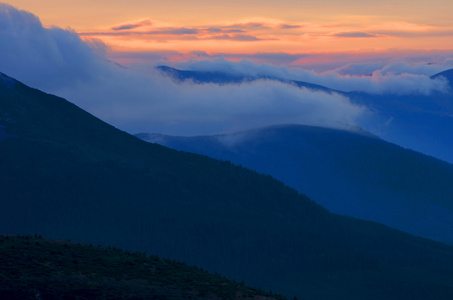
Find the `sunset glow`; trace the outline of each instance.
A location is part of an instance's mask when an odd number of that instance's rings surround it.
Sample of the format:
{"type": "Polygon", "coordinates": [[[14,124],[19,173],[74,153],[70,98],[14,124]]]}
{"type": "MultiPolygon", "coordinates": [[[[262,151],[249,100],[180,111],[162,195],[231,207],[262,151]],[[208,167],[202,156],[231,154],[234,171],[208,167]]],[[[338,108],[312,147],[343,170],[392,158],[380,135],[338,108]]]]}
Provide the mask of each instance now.
{"type": "Polygon", "coordinates": [[[100,41],[108,47],[107,56],[121,63],[137,61],[147,53],[156,60],[177,61],[199,58],[204,55],[223,57],[230,60],[238,60],[244,57],[259,62],[264,60],[253,54],[272,53],[294,55],[295,60],[267,61],[276,64],[302,63],[298,56],[309,54],[319,57],[329,54],[343,53],[368,55],[414,51],[449,51],[453,49],[453,21],[450,16],[453,6],[452,2],[447,0],[423,1],[381,1],[373,4],[361,1],[299,1],[287,0],[278,2],[272,1],[205,1],[201,0],[189,1],[176,0],[170,1],[90,1],[12,0],[7,3],[38,15],[45,27],[55,26],[72,29],[86,41],[100,41]]]}

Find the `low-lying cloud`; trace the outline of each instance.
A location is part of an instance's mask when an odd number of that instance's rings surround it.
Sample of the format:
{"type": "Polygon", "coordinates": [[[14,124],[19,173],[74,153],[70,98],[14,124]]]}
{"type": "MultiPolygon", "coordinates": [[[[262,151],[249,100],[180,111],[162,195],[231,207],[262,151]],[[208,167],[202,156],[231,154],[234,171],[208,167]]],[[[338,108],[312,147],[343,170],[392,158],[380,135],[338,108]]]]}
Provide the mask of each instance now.
{"type": "Polygon", "coordinates": [[[83,42],[75,32],[58,28],[43,28],[39,19],[32,14],[25,11],[18,10],[6,4],[0,3],[0,71],[18,79],[32,86],[47,90],[57,87],[76,85],[81,82],[91,82],[98,76],[92,69],[101,70],[101,59],[93,53],[103,53],[105,45],[95,42],[91,43],[83,42]]]}
{"type": "Polygon", "coordinates": [[[187,83],[179,85],[166,78],[155,76],[145,76],[132,72],[119,73],[113,72],[108,79],[96,86],[86,86],[76,90],[72,89],[59,90],[59,93],[75,99],[84,99],[76,103],[88,109],[96,115],[130,132],[155,132],[184,135],[209,134],[234,131],[276,124],[293,123],[345,128],[356,123],[357,119],[365,112],[364,108],[353,105],[345,97],[323,93],[315,93],[273,81],[259,81],[237,85],[220,86],[212,84],[198,85],[187,83]],[[87,96],[86,90],[91,91],[87,96]]]}
{"type": "Polygon", "coordinates": [[[301,68],[278,67],[267,64],[257,64],[247,60],[237,62],[233,62],[223,59],[205,60],[179,63],[175,66],[185,69],[200,71],[219,71],[234,75],[243,75],[251,77],[270,76],[290,80],[297,80],[320,85],[333,89],[346,92],[355,91],[359,91],[374,94],[388,94],[407,95],[416,94],[428,95],[434,92],[448,92],[450,87],[447,81],[442,78],[431,79],[430,76],[447,68],[446,66],[433,66],[425,64],[407,64],[403,62],[393,63],[388,64],[382,63],[360,64],[353,64],[332,70],[320,73],[305,70],[301,68]]]}
{"type": "Polygon", "coordinates": [[[0,39],[9,43],[0,43],[0,71],[5,73],[33,87],[62,96],[104,120],[128,132],[154,132],[183,135],[210,134],[284,123],[306,124],[333,127],[345,127],[356,124],[357,120],[364,114],[365,109],[350,103],[348,99],[340,95],[309,91],[275,81],[258,81],[239,85],[219,86],[211,84],[199,85],[187,83],[179,85],[155,72],[141,72],[122,67],[110,62],[101,56],[103,45],[98,42],[89,43],[82,41],[75,32],[58,28],[44,28],[37,17],[31,14],[0,3],[0,39]]]}

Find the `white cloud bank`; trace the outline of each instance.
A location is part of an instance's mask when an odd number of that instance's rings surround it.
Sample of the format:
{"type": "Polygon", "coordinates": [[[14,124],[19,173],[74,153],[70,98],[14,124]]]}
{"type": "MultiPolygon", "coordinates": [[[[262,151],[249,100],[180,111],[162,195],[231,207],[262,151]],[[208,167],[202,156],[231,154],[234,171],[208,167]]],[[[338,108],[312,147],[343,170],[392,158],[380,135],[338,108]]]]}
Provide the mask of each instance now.
{"type": "Polygon", "coordinates": [[[128,132],[154,132],[183,135],[208,134],[231,131],[282,123],[293,123],[337,127],[354,126],[366,109],[351,104],[348,99],[339,95],[313,92],[273,81],[259,81],[245,84],[226,86],[185,84],[179,85],[155,72],[143,73],[123,68],[106,60],[100,54],[104,45],[84,42],[73,31],[56,28],[44,28],[37,17],[27,12],[18,10],[9,5],[0,3],[0,71],[33,87],[64,97],[104,120],[128,132]]]}
{"type": "Polygon", "coordinates": [[[93,46],[82,42],[76,33],[58,28],[43,28],[38,18],[32,14],[25,11],[18,10],[6,4],[0,3],[0,71],[19,79],[30,85],[44,89],[51,89],[56,86],[65,86],[75,84],[80,81],[91,81],[96,75],[91,71],[93,66],[99,67],[100,60],[93,54],[96,50],[93,46]]]}
{"type": "Polygon", "coordinates": [[[220,71],[236,75],[242,74],[248,76],[272,76],[285,79],[293,80],[297,80],[320,85],[345,92],[358,91],[374,94],[395,94],[399,95],[408,94],[419,94],[428,95],[434,92],[447,92],[449,88],[448,82],[442,78],[431,79],[430,76],[447,69],[453,66],[453,61],[447,60],[443,65],[415,64],[411,64],[402,62],[384,63],[373,63],[351,64],[332,70],[321,73],[312,72],[299,68],[278,67],[266,64],[256,64],[250,61],[245,60],[238,62],[232,62],[223,59],[205,60],[180,63],[175,66],[180,68],[197,71],[220,71]]]}

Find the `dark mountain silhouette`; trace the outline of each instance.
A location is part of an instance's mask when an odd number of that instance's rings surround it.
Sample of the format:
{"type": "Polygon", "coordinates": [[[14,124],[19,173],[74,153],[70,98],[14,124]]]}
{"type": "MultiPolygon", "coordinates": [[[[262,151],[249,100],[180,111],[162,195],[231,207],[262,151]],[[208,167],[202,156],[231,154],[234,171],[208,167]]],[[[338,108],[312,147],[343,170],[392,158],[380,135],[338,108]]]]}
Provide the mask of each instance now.
{"type": "MultiPolygon", "coordinates": [[[[179,70],[162,66],[158,70],[178,81],[191,80],[196,83],[234,84],[261,79],[269,79],[310,89],[314,91],[320,91],[328,93],[337,93],[349,98],[352,103],[367,107],[371,113],[361,121],[360,126],[365,129],[378,135],[388,141],[453,163],[453,140],[450,135],[453,128],[453,85],[449,91],[433,92],[426,94],[415,94],[401,95],[393,93],[375,94],[353,91],[341,91],[318,85],[294,80],[290,80],[269,76],[262,76],[249,77],[238,74],[233,75],[218,71],[214,72],[179,70]]],[[[431,77],[436,78],[441,76],[448,79],[451,85],[453,81],[453,70],[448,70],[431,77]]]]}
{"type": "Polygon", "coordinates": [[[431,77],[431,78],[435,78],[442,77],[448,80],[450,85],[452,88],[453,90],[453,69],[449,69],[449,70],[444,71],[436,74],[432,76],[431,77]]]}
{"type": "Polygon", "coordinates": [[[221,85],[232,84],[236,84],[258,80],[263,80],[263,79],[279,81],[280,82],[295,85],[299,87],[303,87],[317,91],[322,91],[330,93],[334,92],[341,93],[341,91],[334,90],[323,86],[302,81],[292,80],[287,80],[273,76],[262,75],[252,76],[246,76],[239,74],[231,74],[219,71],[201,71],[181,70],[165,66],[158,66],[157,69],[162,73],[172,78],[178,82],[191,81],[199,84],[206,83],[212,83],[221,85]]]}
{"type": "Polygon", "coordinates": [[[175,149],[206,155],[217,159],[226,160],[274,177],[306,194],[312,199],[333,212],[379,222],[413,234],[453,244],[453,165],[447,163],[384,141],[365,132],[353,132],[331,129],[298,125],[283,125],[225,135],[186,137],[178,137],[155,134],[138,134],[137,137],[175,149]]]}
{"type": "Polygon", "coordinates": [[[283,300],[284,296],[272,295],[262,291],[247,287],[242,283],[234,282],[183,263],[168,260],[138,252],[132,253],[116,248],[77,244],[66,241],[61,241],[44,239],[38,236],[0,236],[0,298],[5,300],[12,299],[131,299],[204,299],[208,300],[221,299],[240,299],[283,300]]]}
{"type": "Polygon", "coordinates": [[[0,83],[0,123],[3,127],[4,136],[0,142],[0,231],[4,234],[38,234],[54,239],[113,246],[179,260],[266,290],[270,290],[303,299],[450,299],[453,295],[453,247],[420,238],[380,225],[330,213],[307,198],[272,178],[223,162],[146,143],[99,120],[61,98],[44,93],[3,77],[0,83]]]}
{"type": "Polygon", "coordinates": [[[397,144],[444,160],[453,163],[453,140],[450,135],[453,129],[453,94],[452,75],[453,70],[448,70],[430,77],[435,78],[443,77],[449,80],[450,85],[449,90],[443,91],[433,91],[428,94],[416,94],[402,95],[392,94],[374,95],[361,92],[350,92],[348,95],[352,102],[366,106],[373,112],[373,116],[362,125],[366,128],[371,128],[386,140],[397,144]],[[377,126],[371,124],[381,124],[377,126]]]}

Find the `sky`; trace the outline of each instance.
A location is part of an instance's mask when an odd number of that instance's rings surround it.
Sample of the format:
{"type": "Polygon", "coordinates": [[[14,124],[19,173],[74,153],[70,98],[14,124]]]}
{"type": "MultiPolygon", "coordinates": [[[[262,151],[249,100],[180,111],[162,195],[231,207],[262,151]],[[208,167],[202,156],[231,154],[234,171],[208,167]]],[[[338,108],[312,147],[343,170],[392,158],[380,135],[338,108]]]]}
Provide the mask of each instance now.
{"type": "Polygon", "coordinates": [[[452,20],[449,15],[450,1],[364,1],[325,1],[211,1],[123,1],[12,0],[0,3],[0,71],[32,87],[63,97],[105,121],[129,133],[150,132],[179,135],[215,134],[286,123],[323,126],[337,128],[356,128],[372,113],[368,108],[353,103],[346,96],[302,89],[284,83],[268,80],[225,86],[213,85],[178,84],[156,72],[155,66],[161,64],[192,70],[214,70],[245,75],[263,75],[305,81],[344,91],[362,91],[374,94],[428,94],[447,91],[448,85],[442,78],[430,79],[431,75],[453,67],[452,20]]]}
{"type": "Polygon", "coordinates": [[[259,63],[270,63],[280,65],[295,65],[310,66],[315,69],[326,63],[330,67],[339,61],[359,62],[370,58],[419,56],[428,53],[433,56],[453,50],[453,2],[449,0],[393,0],[369,1],[347,0],[343,1],[327,0],[283,0],[279,1],[261,0],[190,0],[169,0],[165,1],[143,0],[99,0],[95,1],[81,0],[10,0],[6,3],[38,15],[45,28],[56,26],[74,31],[86,41],[97,39],[108,45],[108,57],[124,64],[163,61],[183,61],[204,59],[208,57],[221,57],[234,61],[249,59],[259,63]]]}

